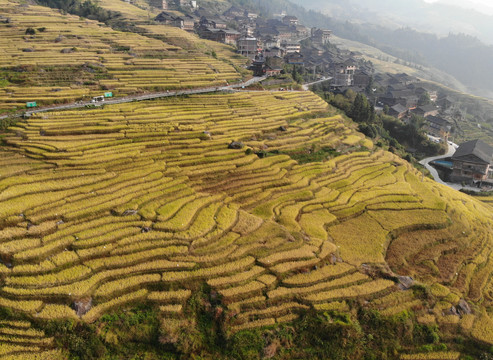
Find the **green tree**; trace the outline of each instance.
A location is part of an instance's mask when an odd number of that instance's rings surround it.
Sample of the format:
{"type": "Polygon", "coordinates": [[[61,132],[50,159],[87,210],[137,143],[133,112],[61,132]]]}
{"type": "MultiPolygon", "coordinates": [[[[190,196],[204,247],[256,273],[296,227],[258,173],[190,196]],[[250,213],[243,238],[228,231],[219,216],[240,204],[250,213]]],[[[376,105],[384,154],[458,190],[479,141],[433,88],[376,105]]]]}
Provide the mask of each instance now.
{"type": "Polygon", "coordinates": [[[424,92],[420,97],[418,101],[418,105],[420,106],[423,106],[428,105],[432,103],[431,100],[430,96],[428,92],[424,92]]]}
{"type": "Polygon", "coordinates": [[[370,124],[375,122],[375,113],[373,105],[369,102],[365,95],[361,94],[357,94],[355,99],[351,107],[350,113],[350,117],[356,122],[361,123],[366,123],[370,124]]]}
{"type": "Polygon", "coordinates": [[[369,81],[365,89],[366,94],[371,95],[373,94],[374,83],[374,79],[373,76],[370,76],[369,81]]]}

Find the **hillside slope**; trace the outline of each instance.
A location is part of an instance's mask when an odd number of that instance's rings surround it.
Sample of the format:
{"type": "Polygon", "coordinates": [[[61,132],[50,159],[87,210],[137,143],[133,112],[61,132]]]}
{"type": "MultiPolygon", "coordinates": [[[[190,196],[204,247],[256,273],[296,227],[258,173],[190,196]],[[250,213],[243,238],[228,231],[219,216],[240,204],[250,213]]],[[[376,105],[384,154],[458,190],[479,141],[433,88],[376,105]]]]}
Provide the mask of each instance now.
{"type": "Polygon", "coordinates": [[[27,101],[35,101],[40,105],[78,101],[110,91],[117,97],[147,91],[157,91],[221,85],[241,79],[244,74],[240,67],[246,61],[235,54],[233,48],[214,42],[201,40],[197,37],[167,26],[155,25],[146,30],[156,38],[125,32],[116,31],[97,22],[70,15],[63,15],[56,10],[34,5],[22,5],[6,0],[1,0],[2,14],[10,20],[0,23],[0,47],[4,54],[0,61],[0,76],[5,79],[0,84],[0,111],[24,108],[27,101]]]}
{"type": "Polygon", "coordinates": [[[208,95],[105,107],[104,109],[46,114],[34,117],[12,128],[2,153],[0,254],[3,260],[0,304],[37,321],[79,317],[71,307],[74,303],[92,301],[92,310],[80,312],[81,321],[92,323],[110,310],[141,302],[160,306],[163,325],[172,333],[185,326],[184,304],[201,282],[206,282],[222,296],[228,332],[294,320],[302,309],[346,309],[345,300],[372,299],[369,306],[382,307],[389,314],[411,308],[441,324],[458,328],[460,317],[444,315],[443,310],[456,305],[461,297],[480,306],[466,329],[480,340],[492,342],[490,335],[478,331],[487,315],[479,310],[492,304],[492,208],[424,178],[406,162],[387,152],[358,149],[362,144],[369,150],[373,146],[316,96],[308,92],[278,93],[259,92],[224,95],[208,95]],[[448,285],[440,302],[423,304],[415,297],[388,307],[385,296],[400,293],[391,269],[400,275],[410,275],[430,286],[448,285]],[[347,154],[326,161],[299,164],[289,156],[319,151],[328,147],[347,154]],[[231,139],[240,140],[250,148],[280,153],[263,159],[244,150],[227,149],[231,139]]]}
{"type": "MultiPolygon", "coordinates": [[[[493,215],[493,207],[429,180],[404,160],[374,144],[356,131],[356,125],[309,91],[242,91],[167,98],[80,110],[42,113],[20,121],[2,136],[0,162],[0,359],[193,358],[324,358],[365,359],[364,351],[373,347],[393,360],[403,353],[433,351],[427,355],[406,354],[402,359],[459,359],[459,352],[446,352],[440,338],[455,350],[482,350],[493,344],[493,215]],[[411,334],[406,345],[375,343],[354,321],[356,317],[375,327],[375,337],[394,340],[400,336],[387,334],[389,324],[400,324],[403,338],[411,334]],[[324,343],[346,353],[344,357],[324,352],[324,343]],[[347,344],[356,338],[362,341],[354,348],[347,344]]],[[[195,51],[182,48],[168,58],[178,67],[187,65],[195,51]]],[[[93,33],[110,32],[112,39],[129,40],[139,35],[118,33],[89,21],[93,33]]],[[[202,44],[199,40],[177,30],[149,27],[149,31],[173,33],[176,39],[202,44]]],[[[26,11],[45,11],[44,25],[60,19],[55,11],[29,6],[26,11]]],[[[150,51],[164,42],[140,36],[138,44],[150,51]]],[[[131,81],[147,84],[150,77],[134,68],[131,81]]],[[[192,60],[200,70],[209,66],[212,56],[192,60]]],[[[88,53],[96,52],[102,42],[86,43],[88,53]]],[[[17,50],[17,44],[9,42],[5,48],[17,50]]],[[[43,81],[33,91],[48,88],[43,81]]],[[[6,101],[15,96],[5,92],[6,101]]]]}

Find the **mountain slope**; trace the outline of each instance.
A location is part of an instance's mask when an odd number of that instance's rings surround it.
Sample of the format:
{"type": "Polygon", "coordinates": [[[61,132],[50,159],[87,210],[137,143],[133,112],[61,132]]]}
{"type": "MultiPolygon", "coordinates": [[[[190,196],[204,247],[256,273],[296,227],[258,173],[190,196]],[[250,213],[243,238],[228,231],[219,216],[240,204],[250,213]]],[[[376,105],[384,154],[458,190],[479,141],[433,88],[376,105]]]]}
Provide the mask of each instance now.
{"type": "MultiPolygon", "coordinates": [[[[433,182],[402,159],[371,142],[355,130],[357,126],[310,91],[241,91],[178,97],[35,115],[14,125],[3,135],[0,155],[0,357],[11,359],[62,358],[184,358],[201,357],[257,359],[266,356],[288,359],[333,357],[355,359],[393,357],[422,358],[414,352],[432,350],[431,356],[457,359],[461,352],[477,355],[492,343],[493,268],[492,207],[433,182]],[[462,344],[447,340],[459,333],[467,339],[462,344]],[[440,339],[454,350],[444,353],[440,339]]],[[[132,81],[150,81],[140,72],[136,72],[132,81]]],[[[45,13],[58,23],[59,15],[54,11],[45,13]]],[[[176,57],[189,65],[182,49],[176,57]]],[[[177,39],[188,36],[175,29],[177,39]]],[[[196,67],[207,66],[206,57],[196,67]]]]}
{"type": "MultiPolygon", "coordinates": [[[[2,266],[3,280],[0,303],[39,319],[78,318],[69,306],[75,301],[92,298],[94,307],[81,319],[91,323],[111,309],[140,301],[156,302],[169,291],[194,291],[198,280],[207,282],[222,295],[226,312],[239,314],[225,324],[229,332],[279,322],[296,318],[297,308],[319,308],[354,298],[374,299],[398,291],[395,282],[385,279],[387,263],[399,275],[410,275],[430,285],[437,283],[448,284],[454,296],[422,311],[432,311],[438,322],[450,323],[438,309],[455,305],[460,296],[487,306],[493,301],[491,290],[491,207],[426,179],[404,161],[385,151],[350,152],[361,144],[372,145],[353,130],[314,94],[298,92],[194,96],[189,98],[112,106],[102,110],[48,114],[20,123],[6,141],[15,148],[3,151],[3,165],[18,166],[22,154],[38,159],[36,175],[29,175],[29,167],[15,176],[4,177],[0,183],[2,207],[1,254],[14,268],[2,266]],[[288,155],[308,148],[331,147],[348,154],[325,162],[297,164],[288,155]],[[260,159],[241,150],[227,150],[231,138],[243,141],[249,147],[287,154],[260,159]],[[250,299],[259,305],[252,309],[241,304],[250,299]],[[339,273],[344,276],[336,281],[333,274],[339,273]],[[285,125],[287,132],[277,130],[285,125]]],[[[162,317],[180,317],[184,297],[173,308],[162,305],[162,317]]]]}
{"type": "Polygon", "coordinates": [[[322,2],[316,0],[302,1],[293,1],[305,7],[318,10],[340,20],[345,20],[362,23],[377,23],[393,29],[408,26],[420,31],[445,36],[451,33],[463,33],[477,37],[489,44],[493,43],[493,35],[492,16],[480,13],[471,9],[464,9],[465,3],[461,1],[461,6],[444,2],[435,2],[431,4],[424,1],[409,0],[396,2],[392,1],[374,0],[368,1],[352,0],[348,2],[331,0],[322,2]]]}
{"type": "Polygon", "coordinates": [[[238,66],[244,63],[245,59],[237,56],[231,47],[201,39],[170,27],[155,25],[141,31],[151,33],[147,36],[116,31],[97,22],[70,15],[63,15],[49,8],[32,5],[18,6],[13,2],[1,0],[1,4],[9,21],[0,23],[0,46],[5,54],[0,61],[1,77],[5,79],[0,88],[0,110],[10,110],[24,107],[26,101],[37,101],[38,105],[83,100],[111,90],[117,97],[147,91],[158,91],[221,85],[241,79],[242,75],[238,66]],[[26,35],[26,31],[33,31],[33,35],[26,35]]]}

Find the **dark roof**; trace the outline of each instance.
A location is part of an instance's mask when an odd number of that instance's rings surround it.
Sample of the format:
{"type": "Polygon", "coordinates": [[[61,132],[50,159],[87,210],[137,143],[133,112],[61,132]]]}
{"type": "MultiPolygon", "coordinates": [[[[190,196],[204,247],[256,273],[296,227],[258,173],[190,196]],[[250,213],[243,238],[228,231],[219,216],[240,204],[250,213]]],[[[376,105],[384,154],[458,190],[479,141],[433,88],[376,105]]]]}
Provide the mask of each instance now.
{"type": "Polygon", "coordinates": [[[392,98],[396,99],[403,98],[417,98],[414,93],[410,90],[397,90],[395,91],[390,91],[389,94],[392,98]]]}
{"type": "Polygon", "coordinates": [[[392,105],[391,110],[392,110],[399,114],[406,112],[408,109],[404,106],[401,104],[397,104],[393,106],[392,105]]]}
{"type": "Polygon", "coordinates": [[[171,14],[166,12],[162,12],[157,16],[156,16],[155,20],[158,21],[162,22],[167,20],[170,21],[174,20],[175,18],[176,17],[171,14]]]}
{"type": "Polygon", "coordinates": [[[391,87],[391,91],[401,91],[408,90],[408,88],[404,85],[400,83],[396,84],[389,85],[389,90],[391,87]]]}
{"type": "Polygon", "coordinates": [[[234,35],[241,35],[241,33],[237,32],[239,31],[228,29],[221,29],[220,32],[223,32],[227,34],[234,35]]]}
{"type": "Polygon", "coordinates": [[[300,52],[296,51],[296,52],[291,53],[285,56],[288,58],[291,57],[303,57],[303,56],[300,52]]]}
{"type": "Polygon", "coordinates": [[[451,126],[452,124],[444,118],[430,115],[426,117],[426,120],[431,123],[437,124],[437,125],[446,127],[447,126],[451,126]]]}
{"type": "Polygon", "coordinates": [[[491,164],[493,157],[493,148],[481,140],[477,139],[461,144],[455,153],[452,157],[454,159],[465,156],[471,155],[475,156],[486,163],[491,164]]]}

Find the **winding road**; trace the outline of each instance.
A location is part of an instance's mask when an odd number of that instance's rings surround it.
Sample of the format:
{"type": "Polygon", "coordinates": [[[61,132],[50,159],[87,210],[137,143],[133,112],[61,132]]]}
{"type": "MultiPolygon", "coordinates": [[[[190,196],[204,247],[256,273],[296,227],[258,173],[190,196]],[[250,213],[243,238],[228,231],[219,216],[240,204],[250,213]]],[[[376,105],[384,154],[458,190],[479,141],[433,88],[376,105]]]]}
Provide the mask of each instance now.
{"type": "Polygon", "coordinates": [[[426,158],[418,162],[425,167],[428,171],[429,170],[435,181],[439,183],[447,186],[456,190],[459,190],[463,188],[463,186],[459,184],[451,183],[447,183],[440,179],[439,175],[436,169],[430,165],[430,163],[436,160],[438,160],[450,157],[454,154],[456,150],[454,147],[447,143],[448,147],[448,150],[446,154],[439,156],[432,157],[426,158]]]}
{"type": "Polygon", "coordinates": [[[315,84],[321,83],[333,79],[332,77],[327,77],[327,78],[313,82],[302,85],[304,91],[305,89],[305,91],[309,90],[309,87],[315,84]]]}
{"type": "Polygon", "coordinates": [[[68,104],[46,107],[33,109],[19,113],[0,116],[0,119],[4,119],[10,117],[30,116],[35,113],[45,112],[59,110],[82,108],[88,105],[93,105],[97,106],[117,104],[148,100],[168,97],[185,95],[189,95],[207,93],[225,91],[233,91],[240,88],[247,87],[255,83],[261,82],[266,79],[266,76],[261,77],[254,77],[248,81],[230,85],[219,87],[212,87],[188,90],[174,91],[170,91],[123,97],[121,98],[107,99],[103,102],[94,103],[90,101],[84,102],[79,102],[68,104]]]}
{"type": "MultiPolygon", "coordinates": [[[[6,115],[0,116],[0,120],[12,117],[30,116],[36,113],[60,110],[83,108],[89,105],[93,105],[97,106],[127,103],[137,101],[142,101],[175,96],[201,94],[206,93],[226,91],[236,91],[234,90],[245,88],[255,83],[261,82],[267,78],[265,75],[261,77],[254,77],[248,81],[230,85],[219,87],[213,87],[194,89],[190,90],[170,91],[130,96],[119,98],[107,99],[103,102],[94,103],[90,101],[82,102],[82,101],[73,103],[34,109],[6,115]]],[[[328,77],[324,79],[302,85],[304,91],[309,90],[309,87],[315,84],[327,81],[332,79],[332,77],[328,77]]]]}

